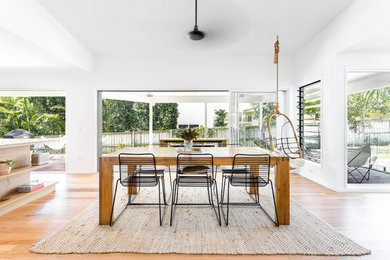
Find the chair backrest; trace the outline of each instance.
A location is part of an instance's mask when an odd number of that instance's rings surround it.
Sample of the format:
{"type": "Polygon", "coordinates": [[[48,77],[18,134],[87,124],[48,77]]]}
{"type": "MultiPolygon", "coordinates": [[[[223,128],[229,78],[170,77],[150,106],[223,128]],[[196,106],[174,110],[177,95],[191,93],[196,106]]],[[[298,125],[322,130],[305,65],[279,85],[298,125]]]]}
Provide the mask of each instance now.
{"type": "Polygon", "coordinates": [[[275,147],[276,148],[292,159],[296,159],[301,157],[300,156],[299,148],[296,141],[294,137],[285,137],[277,139],[276,138],[275,147]]]}
{"type": "Polygon", "coordinates": [[[258,138],[256,138],[253,140],[254,144],[255,144],[261,148],[264,149],[269,150],[271,149],[269,143],[265,140],[258,138]]]}
{"type": "Polygon", "coordinates": [[[268,184],[270,173],[270,168],[271,156],[268,154],[236,154],[233,159],[232,171],[231,175],[233,179],[235,174],[239,175],[240,173],[242,176],[242,171],[243,167],[250,167],[250,171],[256,176],[261,177],[262,181],[267,182],[268,184]]]}
{"type": "Polygon", "coordinates": [[[366,145],[364,146],[363,146],[358,149],[348,149],[348,155],[347,157],[348,163],[347,163],[349,167],[360,167],[364,165],[370,157],[371,156],[371,152],[370,145],[366,145]]]}
{"type": "Polygon", "coordinates": [[[147,174],[152,178],[156,178],[157,181],[156,161],[154,154],[150,153],[119,153],[119,163],[120,181],[122,184],[128,182],[129,176],[134,175],[138,175],[147,174]]]}
{"type": "Polygon", "coordinates": [[[226,147],[231,147],[236,148],[241,147],[241,144],[239,143],[231,143],[226,145],[228,146],[226,147]]]}
{"type": "Polygon", "coordinates": [[[179,153],[177,156],[177,167],[178,173],[183,167],[190,166],[206,166],[209,168],[208,172],[211,172],[212,176],[215,177],[214,166],[214,159],[212,154],[208,153],[179,153]]]}

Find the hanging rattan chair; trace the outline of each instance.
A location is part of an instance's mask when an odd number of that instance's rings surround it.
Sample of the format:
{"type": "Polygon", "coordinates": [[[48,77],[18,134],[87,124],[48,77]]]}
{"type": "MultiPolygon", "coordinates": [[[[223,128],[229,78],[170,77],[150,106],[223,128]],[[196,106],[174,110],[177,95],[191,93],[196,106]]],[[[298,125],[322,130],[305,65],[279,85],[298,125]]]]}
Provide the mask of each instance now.
{"type": "Polygon", "coordinates": [[[279,111],[279,106],[278,95],[279,91],[278,82],[278,67],[279,41],[279,37],[277,37],[277,40],[274,45],[275,49],[274,58],[274,62],[277,66],[277,81],[276,98],[276,102],[271,113],[268,117],[267,121],[267,125],[269,138],[270,150],[279,152],[284,154],[290,157],[290,168],[298,168],[303,166],[305,162],[303,159],[303,154],[293,125],[291,121],[288,116],[284,114],[279,111]],[[272,118],[277,118],[279,117],[283,117],[286,121],[281,128],[281,134],[280,138],[274,139],[272,135],[271,128],[271,122],[272,118]],[[286,133],[293,133],[293,136],[286,136],[286,133]]]}

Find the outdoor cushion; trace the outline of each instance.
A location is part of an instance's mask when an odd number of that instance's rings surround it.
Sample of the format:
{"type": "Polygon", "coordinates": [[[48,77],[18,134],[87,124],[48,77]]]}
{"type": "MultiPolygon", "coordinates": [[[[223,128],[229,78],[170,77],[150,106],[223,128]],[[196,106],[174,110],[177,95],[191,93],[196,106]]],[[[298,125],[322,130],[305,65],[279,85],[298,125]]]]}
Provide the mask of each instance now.
{"type": "Polygon", "coordinates": [[[299,168],[304,166],[305,164],[305,160],[300,158],[296,158],[298,159],[291,159],[290,162],[290,168],[293,169],[299,168]]]}
{"type": "MultiPolygon", "coordinates": [[[[236,165],[234,168],[234,172],[237,173],[246,173],[250,171],[250,170],[249,166],[243,165],[236,165]]],[[[231,173],[232,171],[232,166],[222,166],[221,169],[223,173],[231,173]]]]}
{"type": "Polygon", "coordinates": [[[200,174],[205,173],[210,169],[209,167],[200,165],[201,166],[187,166],[183,168],[182,173],[185,174],[200,174]]]}
{"type": "Polygon", "coordinates": [[[347,158],[348,160],[347,165],[348,163],[348,167],[360,167],[364,165],[367,161],[369,158],[371,154],[371,150],[369,145],[366,145],[359,148],[348,148],[347,158]]]}

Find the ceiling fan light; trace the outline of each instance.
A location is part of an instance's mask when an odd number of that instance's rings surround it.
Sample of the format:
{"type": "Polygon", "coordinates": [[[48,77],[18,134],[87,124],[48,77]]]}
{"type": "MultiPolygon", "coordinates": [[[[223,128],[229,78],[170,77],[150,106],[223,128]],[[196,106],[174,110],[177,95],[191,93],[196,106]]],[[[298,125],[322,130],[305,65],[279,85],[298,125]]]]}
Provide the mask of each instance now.
{"type": "Polygon", "coordinates": [[[193,31],[190,31],[188,34],[190,39],[193,40],[200,40],[204,38],[205,34],[201,31],[198,30],[197,26],[195,26],[193,31]]]}

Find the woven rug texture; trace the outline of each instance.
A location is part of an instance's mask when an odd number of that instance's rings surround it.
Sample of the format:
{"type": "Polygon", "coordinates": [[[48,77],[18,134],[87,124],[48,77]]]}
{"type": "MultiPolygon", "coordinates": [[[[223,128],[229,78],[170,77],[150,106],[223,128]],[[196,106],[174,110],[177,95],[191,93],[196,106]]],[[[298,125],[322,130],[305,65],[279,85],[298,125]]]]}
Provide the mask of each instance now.
{"type": "MultiPolygon", "coordinates": [[[[158,206],[129,206],[120,217],[113,227],[98,225],[98,202],[95,202],[54,233],[34,245],[29,251],[36,253],[55,254],[84,253],[110,253],[115,252],[148,253],[208,254],[263,254],[267,255],[278,254],[324,255],[333,256],[360,255],[370,254],[370,250],[366,249],[339,232],[293,200],[291,200],[290,225],[276,227],[258,207],[231,206],[230,213],[229,226],[219,226],[213,209],[209,206],[178,206],[175,212],[173,226],[169,226],[170,205],[166,209],[163,227],[159,227],[158,214],[158,206]]],[[[179,202],[207,202],[207,192],[205,188],[180,188],[179,202]]],[[[158,202],[158,195],[157,188],[142,188],[139,194],[135,197],[135,202],[158,202]]],[[[260,195],[261,205],[273,216],[274,214],[272,200],[270,196],[271,192],[269,188],[263,188],[260,195]]],[[[251,199],[243,188],[231,188],[231,201],[250,201],[251,199]]],[[[127,203],[126,188],[120,188],[115,210],[116,216],[127,203]]]]}

